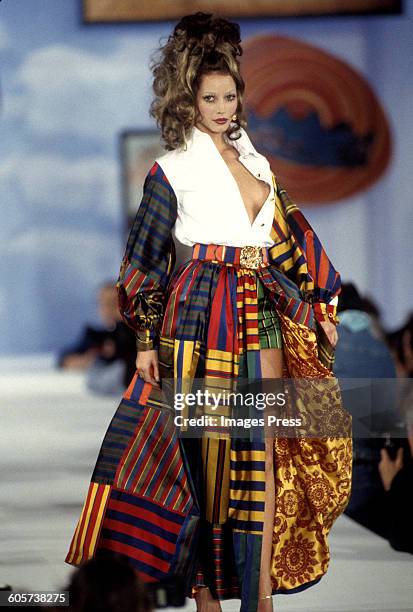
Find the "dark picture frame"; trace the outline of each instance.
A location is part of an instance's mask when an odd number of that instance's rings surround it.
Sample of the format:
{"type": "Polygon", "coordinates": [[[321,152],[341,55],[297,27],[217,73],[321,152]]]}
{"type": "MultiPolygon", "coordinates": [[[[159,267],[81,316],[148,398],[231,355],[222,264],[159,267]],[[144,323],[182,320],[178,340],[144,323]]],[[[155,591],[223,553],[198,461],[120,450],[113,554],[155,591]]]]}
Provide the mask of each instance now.
{"type": "Polygon", "coordinates": [[[168,0],[115,0],[82,0],[82,14],[84,23],[106,23],[160,21],[180,19],[184,15],[202,11],[232,18],[287,17],[360,14],[400,14],[403,10],[403,0],[287,0],[261,0],[257,3],[238,0],[176,0],[172,2],[168,0]]]}
{"type": "Polygon", "coordinates": [[[142,199],[144,182],[146,176],[153,164],[156,158],[166,152],[161,144],[159,131],[152,129],[143,130],[141,129],[127,129],[120,132],[120,148],[121,170],[122,194],[122,204],[124,219],[124,223],[126,231],[131,227],[142,199]]]}

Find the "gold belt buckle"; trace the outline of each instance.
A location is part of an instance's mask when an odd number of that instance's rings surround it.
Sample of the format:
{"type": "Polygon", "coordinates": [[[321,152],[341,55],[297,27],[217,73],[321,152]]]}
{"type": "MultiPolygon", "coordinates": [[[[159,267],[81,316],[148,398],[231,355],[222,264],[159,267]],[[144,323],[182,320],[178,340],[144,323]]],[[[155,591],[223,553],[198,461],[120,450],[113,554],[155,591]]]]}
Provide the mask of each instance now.
{"type": "Polygon", "coordinates": [[[263,260],[262,254],[261,247],[257,246],[242,246],[240,254],[240,265],[247,268],[256,269],[262,264],[263,260]]]}

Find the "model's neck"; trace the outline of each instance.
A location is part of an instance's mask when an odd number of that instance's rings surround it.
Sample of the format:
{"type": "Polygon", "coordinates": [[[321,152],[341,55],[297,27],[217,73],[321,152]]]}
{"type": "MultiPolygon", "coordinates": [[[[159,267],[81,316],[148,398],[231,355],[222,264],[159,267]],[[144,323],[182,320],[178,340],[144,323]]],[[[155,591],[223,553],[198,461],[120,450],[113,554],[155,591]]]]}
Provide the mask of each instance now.
{"type": "Polygon", "coordinates": [[[216,133],[206,130],[203,126],[201,127],[197,125],[196,127],[201,131],[209,135],[220,153],[228,149],[228,143],[225,141],[223,133],[216,133]]]}

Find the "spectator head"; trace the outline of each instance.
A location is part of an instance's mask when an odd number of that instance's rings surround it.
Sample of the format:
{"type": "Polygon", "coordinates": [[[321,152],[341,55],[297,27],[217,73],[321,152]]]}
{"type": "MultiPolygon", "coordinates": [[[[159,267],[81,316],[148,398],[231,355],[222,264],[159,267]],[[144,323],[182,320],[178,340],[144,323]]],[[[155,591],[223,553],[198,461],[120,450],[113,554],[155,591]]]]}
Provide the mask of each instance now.
{"type": "Polygon", "coordinates": [[[340,312],[347,310],[364,310],[364,303],[357,289],[353,283],[343,283],[341,289],[339,296],[338,302],[337,311],[340,312]]]}
{"type": "Polygon", "coordinates": [[[377,306],[373,301],[372,299],[365,296],[362,299],[363,311],[369,314],[377,320],[379,320],[381,315],[379,310],[377,306]]]}
{"type": "Polygon", "coordinates": [[[117,322],[121,320],[118,303],[118,298],[116,284],[113,282],[106,282],[100,286],[98,294],[98,302],[99,314],[104,324],[109,328],[111,328],[115,326],[117,322]]]}
{"type": "Polygon", "coordinates": [[[412,458],[413,458],[413,380],[408,380],[403,384],[402,389],[400,410],[403,416],[406,429],[407,437],[409,445],[412,458]]]}
{"type": "Polygon", "coordinates": [[[85,562],[72,574],[70,582],[66,589],[69,593],[70,612],[147,612],[152,610],[152,604],[145,585],[140,582],[134,570],[123,555],[112,554],[108,555],[97,556],[85,562]]]}
{"type": "Polygon", "coordinates": [[[396,361],[398,374],[402,377],[413,377],[413,314],[411,314],[404,326],[392,332],[387,333],[386,338],[390,348],[396,361]]]}

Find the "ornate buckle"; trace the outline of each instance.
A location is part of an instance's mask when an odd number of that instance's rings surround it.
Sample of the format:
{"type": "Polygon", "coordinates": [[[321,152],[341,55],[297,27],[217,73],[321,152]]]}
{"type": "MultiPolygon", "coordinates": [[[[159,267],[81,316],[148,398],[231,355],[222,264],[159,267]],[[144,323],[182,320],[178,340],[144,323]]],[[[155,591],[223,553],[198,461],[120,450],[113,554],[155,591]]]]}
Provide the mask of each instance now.
{"type": "Polygon", "coordinates": [[[262,264],[263,260],[262,254],[261,247],[257,246],[242,246],[240,254],[240,265],[246,268],[257,269],[262,264]]]}

